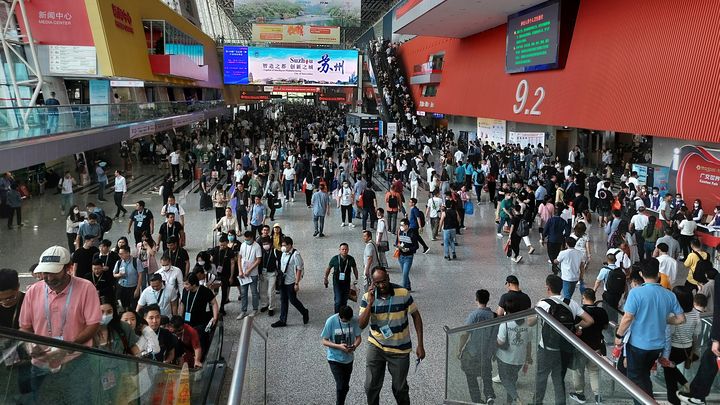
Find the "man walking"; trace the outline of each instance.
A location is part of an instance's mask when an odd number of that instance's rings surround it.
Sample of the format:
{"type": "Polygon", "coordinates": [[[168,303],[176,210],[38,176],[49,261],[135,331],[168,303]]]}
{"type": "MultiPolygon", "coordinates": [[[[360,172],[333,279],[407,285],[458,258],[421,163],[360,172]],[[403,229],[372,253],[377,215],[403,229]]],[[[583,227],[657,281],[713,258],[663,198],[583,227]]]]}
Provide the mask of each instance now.
{"type": "Polygon", "coordinates": [[[130,220],[128,223],[128,235],[133,230],[134,239],[136,244],[142,242],[142,235],[145,234],[148,238],[152,238],[152,234],[154,233],[154,218],[152,213],[149,209],[145,208],[145,203],[142,199],[136,202],[135,209],[130,216],[130,220]]]}
{"type": "Polygon", "coordinates": [[[281,307],[280,320],[272,324],[271,327],[285,327],[288,313],[288,304],[291,303],[303,315],[303,324],[307,324],[309,320],[309,312],[297,298],[297,293],[300,289],[300,283],[304,270],[304,262],[298,251],[293,248],[293,240],[289,237],[285,237],[282,242],[281,248],[282,254],[280,265],[280,272],[279,277],[284,280],[281,284],[281,307]]]}
{"type": "Polygon", "coordinates": [[[346,306],[349,297],[351,282],[351,271],[355,278],[355,285],[357,284],[358,276],[357,266],[354,258],[348,254],[349,248],[348,243],[341,243],[339,247],[339,254],[334,256],[330,261],[325,270],[324,279],[324,285],[326,289],[329,284],[328,278],[332,269],[333,275],[334,307],[335,313],[338,313],[341,307],[346,306]]]}
{"type": "MultiPolygon", "coordinates": [[[[252,231],[245,231],[244,236],[244,243],[240,246],[238,254],[238,267],[240,274],[240,282],[242,289],[242,295],[241,314],[235,319],[239,320],[247,316],[248,297],[249,289],[252,289],[252,298],[253,312],[251,316],[257,315],[259,306],[258,273],[258,269],[262,260],[262,249],[258,243],[254,241],[254,236],[252,231]]],[[[255,197],[259,200],[260,197],[255,197]]]]}
{"type": "Polygon", "coordinates": [[[407,379],[410,363],[410,354],[412,347],[410,336],[408,314],[412,317],[418,341],[416,351],[418,361],[425,358],[422,318],[408,290],[391,283],[387,271],[381,267],[376,267],[372,274],[373,283],[368,291],[364,294],[360,305],[359,326],[363,329],[369,325],[370,331],[368,338],[369,346],[366,357],[366,370],[365,389],[368,405],[380,405],[380,394],[384,380],[386,366],[392,377],[392,391],[398,405],[410,405],[410,400],[407,379]]]}
{"type": "Polygon", "coordinates": [[[258,235],[260,230],[267,220],[267,207],[263,204],[260,196],[254,196],[254,203],[250,210],[250,220],[252,240],[258,235]]]}
{"type": "Polygon", "coordinates": [[[66,171],[64,177],[60,181],[58,185],[61,191],[61,215],[68,215],[70,207],[72,207],[74,203],[73,192],[73,188],[76,184],[76,182],[69,171],[66,171]]]}
{"type": "Polygon", "coordinates": [[[326,191],[324,184],[320,184],[319,188],[313,195],[311,199],[311,206],[313,218],[314,230],[313,237],[324,237],[324,226],[325,218],[329,213],[329,197],[326,191]]]}
{"type": "MultiPolygon", "coordinates": [[[[461,368],[465,374],[472,402],[479,403],[494,404],[496,396],[492,384],[492,359],[498,345],[496,341],[498,326],[493,327],[481,328],[461,335],[457,355],[460,360],[461,368]],[[483,391],[485,403],[482,399],[478,378],[482,378],[483,391]]],[[[476,290],[475,297],[477,308],[472,311],[465,320],[465,324],[469,325],[492,319],[496,316],[488,306],[490,295],[486,289],[476,290]]]]}
{"type": "Polygon", "coordinates": [[[98,162],[95,170],[98,184],[98,200],[103,202],[108,201],[104,197],[104,192],[108,182],[108,178],[105,171],[106,163],[104,162],[98,162]]]}
{"type": "Polygon", "coordinates": [[[127,210],[123,206],[123,199],[126,192],[127,194],[127,186],[125,178],[119,170],[116,170],[114,174],[115,174],[114,193],[114,202],[117,208],[116,214],[114,220],[118,218],[122,211],[123,218],[127,214],[127,210]]]}

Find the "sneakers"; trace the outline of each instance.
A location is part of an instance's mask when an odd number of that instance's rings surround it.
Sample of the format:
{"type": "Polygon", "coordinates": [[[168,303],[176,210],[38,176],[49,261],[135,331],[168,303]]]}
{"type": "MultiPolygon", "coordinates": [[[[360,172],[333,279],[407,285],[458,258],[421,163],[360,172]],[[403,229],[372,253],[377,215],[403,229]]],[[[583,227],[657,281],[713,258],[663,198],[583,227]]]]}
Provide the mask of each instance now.
{"type": "Polygon", "coordinates": [[[313,237],[317,237],[319,235],[319,231],[318,233],[317,231],[313,233],[313,237]]]}
{"type": "Polygon", "coordinates": [[[453,260],[457,259],[457,257],[455,253],[452,254],[452,258],[453,260]]]}
{"type": "Polygon", "coordinates": [[[321,233],[317,236],[320,237],[325,237],[325,234],[323,233],[321,233]]]}
{"type": "Polygon", "coordinates": [[[520,263],[520,261],[521,261],[523,257],[521,256],[517,256],[516,258],[512,259],[515,263],[520,263]]]}
{"type": "Polygon", "coordinates": [[[237,319],[235,320],[240,320],[246,317],[247,315],[248,317],[248,313],[247,312],[243,312],[235,318],[237,319]]]}
{"type": "Polygon", "coordinates": [[[268,311],[268,306],[264,306],[266,307],[261,307],[260,310],[260,312],[264,312],[268,311]]]}
{"type": "Polygon", "coordinates": [[[492,377],[492,382],[495,383],[501,383],[501,379],[499,375],[497,375],[492,377]]]}
{"type": "Polygon", "coordinates": [[[268,316],[272,317],[273,315],[274,317],[275,311],[271,309],[272,310],[268,310],[268,316]]]}
{"type": "Polygon", "coordinates": [[[504,236],[500,233],[497,233],[497,237],[500,239],[504,238],[502,237],[504,236]]]}
{"type": "Polygon", "coordinates": [[[676,392],[677,397],[680,399],[683,404],[704,405],[705,401],[701,399],[692,397],[690,393],[689,392],[681,391],[680,390],[676,392]]]}
{"type": "Polygon", "coordinates": [[[278,321],[273,323],[272,322],[271,327],[275,328],[282,327],[283,327],[287,326],[285,322],[281,321],[278,321]]]}
{"type": "Polygon", "coordinates": [[[341,223],[340,227],[344,227],[348,225],[345,223],[341,223]]]}
{"type": "Polygon", "coordinates": [[[424,249],[423,254],[428,254],[429,250],[430,250],[429,246],[424,249]]]}
{"type": "Polygon", "coordinates": [[[489,405],[491,405],[495,404],[495,398],[491,397],[489,398],[487,398],[485,403],[489,405]]]}
{"type": "Polygon", "coordinates": [[[570,393],[569,396],[572,399],[577,402],[581,404],[585,404],[586,402],[586,398],[584,394],[580,393],[570,393]]]}
{"type": "Polygon", "coordinates": [[[530,247],[529,251],[528,252],[529,255],[531,255],[535,252],[535,248],[534,247],[530,247]]]}
{"type": "Polygon", "coordinates": [[[352,223],[349,223],[349,227],[354,228],[356,227],[356,225],[352,223]]]}

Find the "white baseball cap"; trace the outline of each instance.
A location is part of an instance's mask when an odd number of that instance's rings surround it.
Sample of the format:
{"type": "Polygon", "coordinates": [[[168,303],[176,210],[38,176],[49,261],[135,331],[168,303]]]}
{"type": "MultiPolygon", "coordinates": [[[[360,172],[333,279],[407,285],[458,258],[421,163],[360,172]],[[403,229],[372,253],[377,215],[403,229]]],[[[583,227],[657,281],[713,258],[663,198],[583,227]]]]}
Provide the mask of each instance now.
{"type": "Polygon", "coordinates": [[[40,257],[38,265],[34,271],[34,273],[59,273],[67,264],[71,262],[71,256],[67,248],[59,246],[52,246],[44,251],[40,257]]]}

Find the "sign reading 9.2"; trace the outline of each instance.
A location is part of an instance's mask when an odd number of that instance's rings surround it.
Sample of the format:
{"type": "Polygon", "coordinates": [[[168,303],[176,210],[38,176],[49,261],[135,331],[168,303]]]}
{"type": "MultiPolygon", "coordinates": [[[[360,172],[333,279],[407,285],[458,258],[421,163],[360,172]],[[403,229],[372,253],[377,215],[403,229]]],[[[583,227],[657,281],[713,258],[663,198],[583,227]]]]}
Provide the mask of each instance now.
{"type": "Polygon", "coordinates": [[[513,106],[513,111],[515,114],[536,115],[541,115],[540,107],[545,97],[545,91],[543,87],[538,87],[533,91],[534,99],[529,100],[530,87],[527,80],[523,79],[518,84],[515,96],[516,102],[513,106]],[[530,106],[534,102],[531,108],[530,106]]]}

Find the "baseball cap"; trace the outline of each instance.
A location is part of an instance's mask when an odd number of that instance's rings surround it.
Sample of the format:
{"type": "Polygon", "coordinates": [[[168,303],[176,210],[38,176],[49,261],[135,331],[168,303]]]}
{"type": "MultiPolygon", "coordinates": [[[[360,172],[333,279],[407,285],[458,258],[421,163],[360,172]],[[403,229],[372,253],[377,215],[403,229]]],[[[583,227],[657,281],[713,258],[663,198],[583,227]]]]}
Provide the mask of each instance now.
{"type": "Polygon", "coordinates": [[[276,227],[279,228],[281,227],[279,223],[275,223],[273,226],[274,229],[276,227]]]}
{"type": "Polygon", "coordinates": [[[519,281],[517,277],[513,275],[509,275],[506,279],[506,283],[515,284],[515,285],[519,285],[519,281]]]}
{"type": "Polygon", "coordinates": [[[35,269],[33,273],[59,273],[63,269],[65,265],[71,262],[71,256],[67,248],[59,246],[52,246],[44,251],[40,257],[38,265],[35,269]]]}

